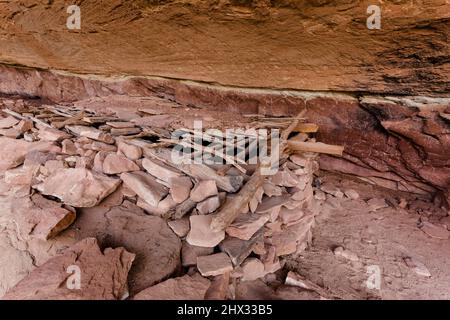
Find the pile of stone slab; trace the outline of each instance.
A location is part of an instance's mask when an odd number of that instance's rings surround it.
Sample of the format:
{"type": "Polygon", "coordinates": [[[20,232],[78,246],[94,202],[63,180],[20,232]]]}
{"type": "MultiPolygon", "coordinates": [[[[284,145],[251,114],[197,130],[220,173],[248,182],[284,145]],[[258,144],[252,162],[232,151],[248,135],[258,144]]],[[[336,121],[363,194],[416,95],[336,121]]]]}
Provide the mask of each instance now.
{"type": "MultiPolygon", "coordinates": [[[[316,125],[299,122],[299,116],[285,129],[278,172],[271,175],[262,175],[259,165],[243,165],[238,167],[231,165],[177,164],[172,161],[172,148],[176,142],[170,141],[170,130],[152,128],[143,118],[124,120],[114,116],[106,116],[55,106],[36,106],[18,103],[4,107],[0,121],[0,167],[2,178],[2,192],[17,197],[32,197],[31,210],[15,220],[22,235],[48,241],[70,227],[75,222],[80,211],[103,206],[107,198],[120,188],[122,197],[131,205],[142,208],[147,216],[158,217],[155,228],[172,232],[168,237],[180,238],[171,242],[180,244],[172,264],[177,270],[138,287],[130,296],[135,299],[233,299],[233,289],[239,281],[266,279],[283,267],[283,257],[302,252],[311,240],[315,217],[320,212],[314,198],[312,184],[318,165],[318,153],[323,152],[335,154],[343,153],[341,147],[319,144],[307,134],[317,130],[316,125]]],[[[89,237],[37,267],[7,292],[5,299],[55,298],[68,299],[123,299],[129,297],[127,275],[142,264],[142,256],[134,262],[135,254],[125,238],[113,242],[116,249],[108,248],[102,251],[94,238],[89,237]],[[60,285],[68,276],[64,269],[77,264],[89,279],[87,288],[75,291],[60,285]],[[94,271],[96,267],[105,270],[105,277],[94,271]]],[[[104,234],[129,227],[122,216],[113,220],[114,212],[109,212],[104,234]]],[[[148,243],[164,247],[148,233],[148,243]]],[[[139,223],[134,223],[138,233],[139,223]]],[[[149,274],[155,270],[144,270],[149,274]]]]}

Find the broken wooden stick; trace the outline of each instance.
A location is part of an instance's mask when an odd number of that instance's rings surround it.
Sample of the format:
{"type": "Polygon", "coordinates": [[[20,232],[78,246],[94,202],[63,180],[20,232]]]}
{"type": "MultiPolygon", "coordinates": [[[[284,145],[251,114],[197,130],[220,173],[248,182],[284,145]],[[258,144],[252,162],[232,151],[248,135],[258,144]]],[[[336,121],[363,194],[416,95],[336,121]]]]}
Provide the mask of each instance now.
{"type": "MultiPolygon", "coordinates": [[[[223,145],[221,150],[201,145],[198,144],[194,142],[182,141],[180,141],[172,139],[160,139],[161,142],[170,142],[174,144],[175,145],[180,145],[184,147],[191,148],[202,153],[205,152],[213,155],[223,159],[228,163],[231,163],[237,169],[244,174],[246,174],[246,169],[235,162],[237,161],[241,160],[238,157],[235,161],[234,157],[230,156],[228,156],[223,150],[224,146],[223,145]]],[[[244,165],[245,161],[241,161],[243,162],[244,165]]]]}
{"type": "Polygon", "coordinates": [[[314,133],[318,131],[319,127],[317,124],[311,123],[300,123],[295,127],[294,131],[304,133],[314,133]]]}
{"type": "Polygon", "coordinates": [[[243,210],[243,209],[251,200],[254,196],[256,191],[263,185],[265,177],[261,175],[261,170],[257,169],[251,177],[250,179],[233,199],[228,199],[218,213],[214,216],[212,220],[211,225],[212,230],[219,232],[223,230],[231,224],[243,210]]]}
{"type": "Polygon", "coordinates": [[[291,141],[287,141],[288,147],[291,151],[311,152],[329,154],[342,156],[344,148],[343,146],[331,145],[319,142],[313,142],[291,141]]]}
{"type": "MultiPolygon", "coordinates": [[[[254,196],[256,191],[262,186],[265,180],[265,176],[261,174],[262,165],[259,163],[255,171],[249,180],[232,200],[227,200],[218,213],[213,216],[211,224],[211,229],[218,232],[224,230],[235,220],[242,210],[251,200],[254,196]]],[[[286,155],[284,152],[287,146],[287,140],[290,134],[297,126],[300,120],[306,112],[306,109],[302,111],[286,129],[282,131],[281,136],[280,155],[282,156],[286,155]]],[[[271,160],[270,164],[274,162],[271,160]]]]}
{"type": "Polygon", "coordinates": [[[23,116],[20,114],[9,109],[3,109],[2,111],[15,117],[22,120],[30,120],[41,125],[49,128],[53,128],[52,126],[43,121],[31,116],[23,116]]]}

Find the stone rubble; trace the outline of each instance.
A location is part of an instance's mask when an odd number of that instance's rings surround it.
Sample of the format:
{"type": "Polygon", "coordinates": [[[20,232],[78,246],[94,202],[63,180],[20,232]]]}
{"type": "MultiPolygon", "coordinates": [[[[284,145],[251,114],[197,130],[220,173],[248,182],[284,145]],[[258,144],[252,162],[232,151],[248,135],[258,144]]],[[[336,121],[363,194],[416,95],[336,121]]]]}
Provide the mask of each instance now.
{"type": "Polygon", "coordinates": [[[233,266],[230,259],[228,255],[224,253],[218,253],[211,255],[205,256],[201,256],[197,258],[197,267],[201,274],[206,277],[211,276],[215,276],[220,275],[233,270],[233,266]]]}
{"type": "MultiPolygon", "coordinates": [[[[253,190],[248,202],[238,209],[236,218],[222,230],[216,231],[212,226],[213,220],[226,203],[238,200],[240,192],[250,177],[252,169],[245,167],[246,175],[239,166],[220,168],[203,164],[175,165],[170,158],[171,149],[159,142],[152,142],[139,138],[148,136],[168,139],[171,133],[165,129],[173,122],[173,118],[165,114],[145,115],[140,111],[128,117],[125,111],[120,117],[83,111],[83,115],[54,120],[43,118],[39,123],[10,116],[0,119],[0,129],[12,131],[0,133],[0,145],[3,151],[0,156],[1,186],[9,195],[28,197],[27,205],[19,206],[13,220],[21,237],[53,245],[68,235],[72,241],[81,240],[78,244],[42,259],[38,266],[28,261],[4,288],[6,299],[58,298],[63,299],[181,299],[223,299],[236,297],[231,288],[234,283],[251,283],[269,277],[283,268],[285,255],[300,254],[311,242],[312,230],[317,212],[313,205],[320,192],[339,197],[342,192],[313,189],[314,174],[318,167],[318,154],[297,152],[284,158],[276,175],[264,177],[264,182],[253,190]],[[64,286],[58,287],[68,263],[74,263],[77,254],[83,259],[78,262],[88,270],[85,289],[77,293],[68,292],[64,286]],[[102,253],[99,248],[108,248],[102,253]]],[[[21,256],[18,250],[0,242],[0,246],[20,261],[27,261],[27,256],[21,256]]],[[[28,114],[40,115],[30,105],[28,114]]],[[[357,196],[346,190],[345,195],[352,199],[357,196]]]]}

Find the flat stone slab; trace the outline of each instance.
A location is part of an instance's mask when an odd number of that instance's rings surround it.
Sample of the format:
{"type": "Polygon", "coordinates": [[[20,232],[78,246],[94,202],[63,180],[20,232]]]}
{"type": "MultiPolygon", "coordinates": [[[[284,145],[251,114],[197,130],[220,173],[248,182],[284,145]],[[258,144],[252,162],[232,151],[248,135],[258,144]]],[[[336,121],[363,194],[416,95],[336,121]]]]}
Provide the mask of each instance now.
{"type": "Polygon", "coordinates": [[[168,193],[168,189],[164,186],[158,183],[154,177],[150,175],[143,172],[135,172],[133,173],[122,173],[120,176],[124,183],[140,197],[152,206],[157,207],[159,203],[168,193]]]}
{"type": "Polygon", "coordinates": [[[170,279],[142,291],[134,296],[133,300],[203,300],[211,282],[207,279],[197,274],[192,276],[188,275],[170,279]]]}
{"type": "Polygon", "coordinates": [[[109,177],[99,173],[83,168],[67,168],[57,170],[36,187],[42,194],[49,195],[59,198],[64,203],[74,207],[93,207],[100,203],[103,199],[116,190],[121,183],[119,179],[109,177]]]}

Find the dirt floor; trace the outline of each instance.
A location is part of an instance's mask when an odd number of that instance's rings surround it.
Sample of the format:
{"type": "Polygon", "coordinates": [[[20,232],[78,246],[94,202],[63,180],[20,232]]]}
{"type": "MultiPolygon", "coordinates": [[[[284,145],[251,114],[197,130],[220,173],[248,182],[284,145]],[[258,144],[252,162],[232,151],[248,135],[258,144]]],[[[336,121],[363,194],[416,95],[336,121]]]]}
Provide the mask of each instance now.
{"type": "Polygon", "coordinates": [[[418,227],[421,221],[433,221],[437,225],[446,223],[445,211],[434,207],[428,203],[410,195],[398,193],[369,185],[351,178],[322,173],[319,179],[322,184],[330,184],[344,191],[350,189],[357,190],[360,196],[358,200],[351,200],[345,197],[341,199],[328,195],[321,214],[317,218],[317,224],[314,230],[312,246],[297,258],[287,261],[286,268],[294,271],[326,289],[334,298],[341,299],[450,299],[450,254],[450,241],[430,237],[418,227]],[[368,290],[366,283],[375,267],[370,266],[379,266],[381,273],[381,290],[368,290]],[[373,198],[385,199],[389,206],[371,212],[366,201],[373,198]],[[349,253],[347,258],[333,254],[335,247],[343,247],[349,253]],[[414,261],[416,265],[423,264],[418,273],[407,265],[407,261],[414,261]],[[400,199],[405,199],[402,206],[406,205],[405,209],[399,206],[400,199]],[[423,276],[427,269],[432,276],[423,276]]]}

